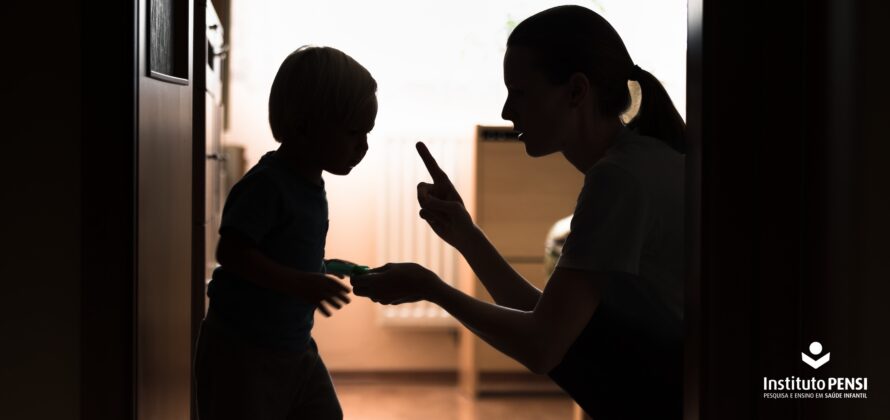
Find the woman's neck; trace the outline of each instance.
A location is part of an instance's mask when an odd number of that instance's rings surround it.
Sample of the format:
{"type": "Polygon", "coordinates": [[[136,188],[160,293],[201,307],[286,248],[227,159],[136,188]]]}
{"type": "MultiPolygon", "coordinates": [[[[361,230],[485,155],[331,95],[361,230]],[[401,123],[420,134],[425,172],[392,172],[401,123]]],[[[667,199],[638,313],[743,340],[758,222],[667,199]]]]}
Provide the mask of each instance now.
{"type": "Polygon", "coordinates": [[[305,158],[309,153],[296,146],[286,143],[282,143],[274,153],[276,157],[284,162],[295,172],[300,176],[310,182],[316,185],[322,185],[322,170],[317,163],[311,162],[305,158]]]}
{"type": "Polygon", "coordinates": [[[581,121],[578,125],[578,135],[573,143],[563,150],[563,155],[576,169],[586,174],[591,167],[604,156],[606,152],[614,143],[624,125],[618,117],[613,118],[593,118],[581,121]]]}

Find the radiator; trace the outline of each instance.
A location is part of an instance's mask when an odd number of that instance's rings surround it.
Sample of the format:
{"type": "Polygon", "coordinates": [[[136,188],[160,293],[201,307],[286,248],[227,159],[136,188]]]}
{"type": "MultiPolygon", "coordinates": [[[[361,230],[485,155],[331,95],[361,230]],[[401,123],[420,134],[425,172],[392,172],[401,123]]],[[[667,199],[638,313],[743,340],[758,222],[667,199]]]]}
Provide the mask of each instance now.
{"type": "MultiPolygon", "coordinates": [[[[378,201],[382,207],[380,211],[380,256],[383,262],[416,262],[436,273],[449,285],[458,285],[460,254],[437,236],[423,219],[418,216],[420,208],[416,198],[416,185],[420,182],[431,182],[431,178],[416,151],[415,145],[417,138],[388,139],[385,144],[386,152],[383,185],[383,199],[378,201]]],[[[404,327],[434,327],[453,328],[458,324],[448,313],[434,304],[424,301],[393,306],[379,306],[379,320],[381,325],[404,327]]],[[[443,170],[450,175],[458,190],[465,180],[467,159],[463,156],[470,144],[457,140],[422,138],[443,170]]]]}

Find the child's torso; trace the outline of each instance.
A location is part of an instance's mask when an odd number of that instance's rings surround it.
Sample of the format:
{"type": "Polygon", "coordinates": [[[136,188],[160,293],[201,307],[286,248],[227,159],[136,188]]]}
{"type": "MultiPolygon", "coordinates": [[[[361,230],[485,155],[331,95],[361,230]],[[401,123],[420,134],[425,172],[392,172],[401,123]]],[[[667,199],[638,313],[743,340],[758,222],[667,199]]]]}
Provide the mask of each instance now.
{"type": "MultiPolygon", "coordinates": [[[[276,160],[270,152],[238,182],[275,197],[256,200],[267,206],[274,203],[267,213],[270,220],[265,220],[269,228],[256,238],[258,248],[265,256],[282,265],[302,272],[324,272],[324,249],[328,225],[328,208],[323,185],[314,185],[302,179],[282,162],[276,160]]],[[[260,287],[220,266],[215,271],[207,294],[211,299],[211,308],[218,323],[232,334],[258,345],[293,350],[303,350],[308,343],[316,307],[295,297],[260,287]]],[[[235,185],[229,199],[243,201],[237,203],[238,208],[252,205],[243,199],[250,194],[242,194],[242,186],[235,185]]],[[[237,215],[233,210],[228,215],[224,209],[222,228],[238,225],[239,221],[231,219],[237,215]]]]}

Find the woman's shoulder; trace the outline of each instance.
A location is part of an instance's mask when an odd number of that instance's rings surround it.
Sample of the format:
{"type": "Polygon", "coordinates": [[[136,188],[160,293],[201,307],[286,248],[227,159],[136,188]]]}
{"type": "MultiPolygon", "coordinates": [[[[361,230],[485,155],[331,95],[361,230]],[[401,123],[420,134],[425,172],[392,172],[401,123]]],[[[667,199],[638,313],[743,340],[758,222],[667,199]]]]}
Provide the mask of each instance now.
{"type": "Polygon", "coordinates": [[[626,194],[633,191],[642,191],[643,182],[639,174],[632,170],[628,165],[624,164],[618,159],[611,159],[603,158],[594,165],[585,175],[584,185],[581,193],[581,197],[626,194]]]}
{"type": "Polygon", "coordinates": [[[586,173],[585,182],[585,187],[596,189],[596,185],[606,185],[626,191],[638,191],[645,194],[657,194],[654,190],[674,190],[676,186],[683,185],[685,172],[685,160],[684,155],[678,153],[667,144],[658,139],[633,133],[629,133],[618,142],[586,173]]]}
{"type": "Polygon", "coordinates": [[[636,130],[625,128],[619,138],[606,154],[606,158],[619,159],[628,159],[648,157],[654,156],[659,158],[668,159],[681,159],[685,156],[678,152],[663,140],[646,135],[641,134],[636,130]]]}
{"type": "Polygon", "coordinates": [[[685,162],[685,156],[660,139],[640,134],[628,129],[621,138],[610,148],[602,159],[596,164],[601,165],[616,165],[639,177],[654,176],[669,176],[677,172],[682,173],[685,162]]]}

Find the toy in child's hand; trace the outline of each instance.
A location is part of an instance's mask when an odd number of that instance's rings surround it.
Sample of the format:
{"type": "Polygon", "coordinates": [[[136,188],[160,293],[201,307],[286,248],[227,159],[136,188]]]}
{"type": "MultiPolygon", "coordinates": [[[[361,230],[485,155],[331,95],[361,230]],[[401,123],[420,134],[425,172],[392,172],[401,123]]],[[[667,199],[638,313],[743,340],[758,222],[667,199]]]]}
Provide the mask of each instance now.
{"type": "Polygon", "coordinates": [[[361,265],[353,264],[344,261],[336,260],[331,260],[325,264],[327,272],[334,275],[351,276],[358,276],[367,273],[370,269],[370,267],[361,265]]]}

